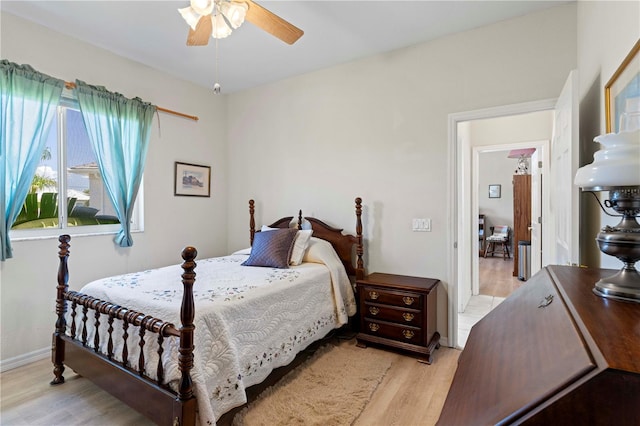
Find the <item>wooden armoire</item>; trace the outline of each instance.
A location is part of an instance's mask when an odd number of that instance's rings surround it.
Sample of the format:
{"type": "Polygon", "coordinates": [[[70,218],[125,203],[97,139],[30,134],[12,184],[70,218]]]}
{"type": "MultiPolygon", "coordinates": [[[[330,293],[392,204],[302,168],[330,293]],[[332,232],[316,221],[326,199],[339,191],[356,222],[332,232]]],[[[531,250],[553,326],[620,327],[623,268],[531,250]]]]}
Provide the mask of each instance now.
{"type": "Polygon", "coordinates": [[[519,273],[518,267],[519,263],[518,252],[518,242],[522,240],[530,241],[531,237],[531,175],[527,174],[517,174],[513,176],[513,213],[514,217],[513,238],[513,249],[514,257],[513,276],[518,277],[519,273]]]}

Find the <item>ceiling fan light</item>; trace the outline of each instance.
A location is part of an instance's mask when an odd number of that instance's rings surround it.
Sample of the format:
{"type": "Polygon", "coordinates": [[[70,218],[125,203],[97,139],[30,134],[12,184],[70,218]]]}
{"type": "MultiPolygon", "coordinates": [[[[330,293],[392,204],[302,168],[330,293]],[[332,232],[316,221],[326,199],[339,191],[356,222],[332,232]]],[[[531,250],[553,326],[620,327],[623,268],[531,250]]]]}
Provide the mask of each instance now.
{"type": "Polygon", "coordinates": [[[191,0],[190,3],[191,6],[195,12],[201,15],[208,15],[212,13],[214,8],[215,4],[214,0],[191,0]]]}
{"type": "Polygon", "coordinates": [[[191,29],[195,31],[198,22],[201,16],[191,7],[185,7],[187,8],[178,9],[179,13],[181,14],[183,18],[191,28],[191,29]]]}
{"type": "Polygon", "coordinates": [[[241,26],[245,19],[246,13],[248,9],[248,5],[245,3],[241,3],[229,1],[222,1],[220,5],[220,9],[222,13],[226,18],[233,29],[235,29],[241,26]]]}
{"type": "Polygon", "coordinates": [[[227,24],[222,14],[218,13],[218,14],[212,17],[212,37],[218,39],[225,38],[231,34],[232,30],[227,24]]]}

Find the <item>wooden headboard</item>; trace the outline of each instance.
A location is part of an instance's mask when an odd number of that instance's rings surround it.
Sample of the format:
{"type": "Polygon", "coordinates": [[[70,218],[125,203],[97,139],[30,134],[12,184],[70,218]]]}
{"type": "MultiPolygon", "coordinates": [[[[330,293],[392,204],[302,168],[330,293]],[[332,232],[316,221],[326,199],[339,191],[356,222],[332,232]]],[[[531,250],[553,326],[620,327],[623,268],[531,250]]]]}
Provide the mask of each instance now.
{"type": "MultiPolygon", "coordinates": [[[[356,227],[356,235],[342,234],[343,229],[335,228],[318,219],[311,217],[303,217],[300,209],[297,220],[297,225],[298,229],[302,229],[302,225],[305,220],[309,222],[313,231],[313,236],[328,241],[332,245],[345,267],[347,274],[358,279],[364,278],[363,249],[362,224],[361,218],[362,212],[362,200],[359,196],[355,201],[356,227]],[[354,245],[355,247],[355,263],[354,260],[354,245]]],[[[260,231],[255,229],[254,207],[255,203],[253,199],[249,200],[250,226],[250,241],[252,246],[255,233],[260,231]]],[[[290,216],[282,218],[267,226],[273,228],[289,228],[294,217],[290,216]]]]}

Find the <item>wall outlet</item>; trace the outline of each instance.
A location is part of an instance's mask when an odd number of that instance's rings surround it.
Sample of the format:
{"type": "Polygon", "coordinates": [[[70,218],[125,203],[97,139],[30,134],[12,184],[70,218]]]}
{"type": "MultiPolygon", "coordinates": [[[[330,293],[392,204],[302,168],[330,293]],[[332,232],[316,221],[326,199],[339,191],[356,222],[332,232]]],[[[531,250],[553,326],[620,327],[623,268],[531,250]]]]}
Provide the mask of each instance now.
{"type": "Polygon", "coordinates": [[[427,218],[420,218],[418,219],[413,219],[412,224],[412,231],[417,232],[430,232],[431,230],[431,219],[427,218]]]}

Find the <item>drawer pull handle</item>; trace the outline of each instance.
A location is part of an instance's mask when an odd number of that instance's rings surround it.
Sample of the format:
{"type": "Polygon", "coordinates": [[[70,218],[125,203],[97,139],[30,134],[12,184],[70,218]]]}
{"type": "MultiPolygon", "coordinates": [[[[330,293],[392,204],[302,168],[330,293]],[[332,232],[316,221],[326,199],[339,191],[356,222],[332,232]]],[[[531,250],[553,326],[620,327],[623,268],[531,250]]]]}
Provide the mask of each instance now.
{"type": "Polygon", "coordinates": [[[538,308],[544,308],[551,304],[554,298],[554,296],[552,295],[548,295],[542,300],[538,306],[538,308]]]}
{"type": "Polygon", "coordinates": [[[378,331],[379,327],[379,325],[375,323],[369,323],[369,327],[372,332],[374,332],[378,331]]]}
{"type": "Polygon", "coordinates": [[[405,321],[410,322],[414,319],[414,315],[406,312],[402,315],[405,320],[405,321]]]}
{"type": "Polygon", "coordinates": [[[370,291],[369,293],[369,297],[374,300],[378,299],[379,295],[376,291],[370,291]]]}
{"type": "Polygon", "coordinates": [[[402,335],[407,339],[412,339],[414,336],[415,335],[413,331],[409,330],[403,330],[402,335]]]}
{"type": "Polygon", "coordinates": [[[380,312],[379,308],[375,307],[370,307],[369,310],[371,314],[375,316],[376,315],[380,312]]]}
{"type": "Polygon", "coordinates": [[[402,300],[406,305],[411,306],[415,301],[416,300],[412,297],[405,296],[402,300]]]}

